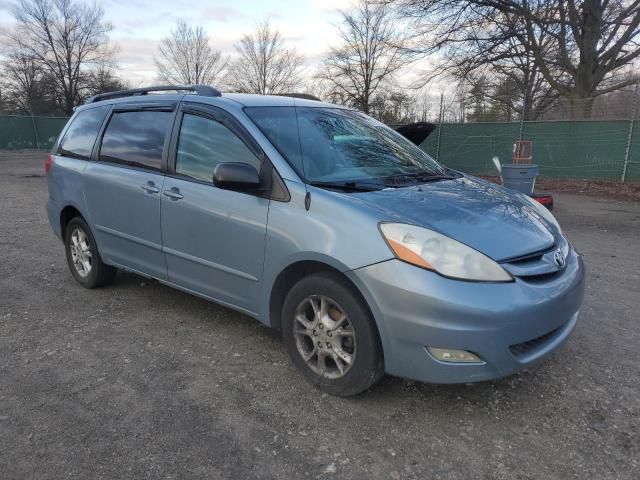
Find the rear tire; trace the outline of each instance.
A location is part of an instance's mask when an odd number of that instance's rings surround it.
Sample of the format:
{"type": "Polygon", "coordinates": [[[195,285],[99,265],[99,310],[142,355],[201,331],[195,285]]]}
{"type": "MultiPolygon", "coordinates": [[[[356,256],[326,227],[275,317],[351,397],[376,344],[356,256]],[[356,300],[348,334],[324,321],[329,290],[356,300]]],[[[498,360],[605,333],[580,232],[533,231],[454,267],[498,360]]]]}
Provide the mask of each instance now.
{"type": "Polygon", "coordinates": [[[117,269],[103,263],[99,254],[96,243],[90,229],[84,220],[80,217],[75,217],[69,221],[65,231],[65,248],[68,266],[75,280],[84,287],[90,289],[101,287],[113,282],[117,273],[117,269]]]}
{"type": "Polygon", "coordinates": [[[293,286],[285,299],[282,311],[282,331],[284,343],[293,362],[309,382],[324,392],[339,396],[350,396],[358,394],[374,385],[383,376],[384,370],[382,350],[376,326],[366,305],[351,285],[337,274],[322,272],[306,277],[293,286]]]}

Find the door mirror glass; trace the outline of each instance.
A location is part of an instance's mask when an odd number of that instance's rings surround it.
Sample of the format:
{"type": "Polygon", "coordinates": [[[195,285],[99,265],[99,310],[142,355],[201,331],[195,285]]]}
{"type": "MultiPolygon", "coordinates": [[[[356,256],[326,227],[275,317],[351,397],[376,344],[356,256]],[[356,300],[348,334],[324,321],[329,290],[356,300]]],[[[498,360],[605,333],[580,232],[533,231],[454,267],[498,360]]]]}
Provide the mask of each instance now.
{"type": "Polygon", "coordinates": [[[234,162],[224,162],[217,165],[214,170],[213,183],[218,187],[222,188],[244,190],[258,187],[260,183],[259,173],[254,167],[246,163],[234,162]]]}

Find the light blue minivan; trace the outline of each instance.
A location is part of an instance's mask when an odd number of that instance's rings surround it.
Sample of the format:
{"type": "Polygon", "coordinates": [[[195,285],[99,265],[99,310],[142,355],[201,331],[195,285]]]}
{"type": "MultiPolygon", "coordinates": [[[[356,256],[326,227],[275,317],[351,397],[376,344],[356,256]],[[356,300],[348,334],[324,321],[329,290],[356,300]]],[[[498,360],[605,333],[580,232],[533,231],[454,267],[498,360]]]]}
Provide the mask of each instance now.
{"type": "Polygon", "coordinates": [[[293,361],[308,380],[322,390],[335,395],[354,395],[372,386],[384,373],[435,383],[475,382],[508,375],[530,366],[558,348],[574,329],[583,297],[585,272],[582,259],[563,235],[558,223],[544,207],[526,196],[442,166],[396,131],[353,109],[301,98],[221,93],[208,86],[171,86],[123,91],[96,96],[77,109],[60,136],[46,164],[49,190],[48,215],[53,231],[63,240],[71,273],[81,285],[91,289],[112,282],[118,269],[125,269],[248,314],[279,331],[293,361]]]}

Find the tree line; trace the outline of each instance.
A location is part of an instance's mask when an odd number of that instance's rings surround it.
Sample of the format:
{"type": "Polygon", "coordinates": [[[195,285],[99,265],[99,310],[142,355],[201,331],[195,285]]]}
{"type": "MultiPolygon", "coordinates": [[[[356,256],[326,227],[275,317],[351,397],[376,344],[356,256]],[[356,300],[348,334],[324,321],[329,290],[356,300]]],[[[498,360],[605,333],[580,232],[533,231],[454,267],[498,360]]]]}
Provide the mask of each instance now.
{"type": "MultiPolygon", "coordinates": [[[[640,0],[355,0],[351,8],[339,12],[336,43],[330,45],[318,66],[310,68],[303,57],[267,19],[239,38],[232,56],[223,54],[211,41],[205,29],[179,20],[173,30],[161,41],[154,59],[158,82],[172,84],[213,84],[225,91],[267,94],[308,93],[331,102],[351,106],[389,123],[443,118],[455,121],[496,121],[533,120],[560,113],[567,118],[591,118],[595,111],[612,116],[626,115],[632,104],[625,94],[637,84],[638,36],[640,32],[640,0]],[[447,100],[442,102],[431,86],[447,84],[447,100]],[[615,104],[615,113],[606,108],[615,104]]],[[[0,109],[6,112],[72,114],[73,108],[90,95],[129,87],[127,81],[117,74],[117,49],[108,42],[113,26],[105,21],[103,8],[76,0],[18,0],[12,11],[16,26],[1,40],[0,109]]]]}

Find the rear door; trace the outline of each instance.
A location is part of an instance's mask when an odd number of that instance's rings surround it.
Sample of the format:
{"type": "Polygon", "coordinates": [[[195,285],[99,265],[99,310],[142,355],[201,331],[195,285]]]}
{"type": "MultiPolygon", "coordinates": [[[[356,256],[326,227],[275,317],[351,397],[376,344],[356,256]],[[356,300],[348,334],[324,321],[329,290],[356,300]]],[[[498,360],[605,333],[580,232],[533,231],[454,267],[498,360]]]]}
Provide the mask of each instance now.
{"type": "Polygon", "coordinates": [[[85,197],[101,254],[118,265],[161,279],[167,279],[166,266],[163,253],[160,226],[160,197],[164,181],[164,172],[171,128],[175,114],[175,104],[162,103],[118,106],[114,108],[103,132],[96,156],[96,161],[90,163],[85,173],[85,197]]]}
{"type": "Polygon", "coordinates": [[[169,173],[164,183],[161,208],[163,243],[170,281],[183,287],[255,314],[261,286],[269,199],[258,193],[234,191],[217,188],[212,182],[215,166],[222,162],[246,162],[263,173],[271,170],[271,166],[263,163],[260,149],[250,136],[228,113],[214,107],[185,103],[177,117],[169,165],[169,173]]]}

